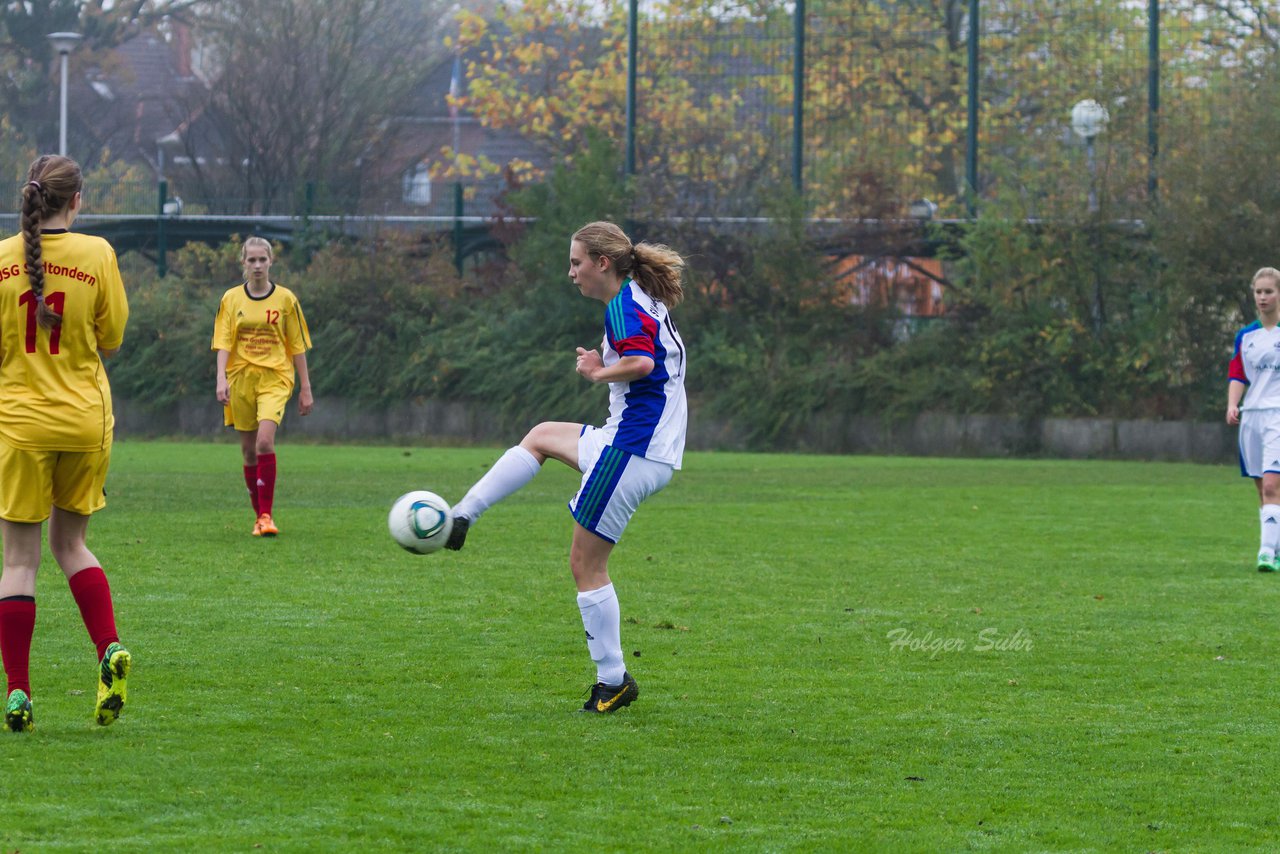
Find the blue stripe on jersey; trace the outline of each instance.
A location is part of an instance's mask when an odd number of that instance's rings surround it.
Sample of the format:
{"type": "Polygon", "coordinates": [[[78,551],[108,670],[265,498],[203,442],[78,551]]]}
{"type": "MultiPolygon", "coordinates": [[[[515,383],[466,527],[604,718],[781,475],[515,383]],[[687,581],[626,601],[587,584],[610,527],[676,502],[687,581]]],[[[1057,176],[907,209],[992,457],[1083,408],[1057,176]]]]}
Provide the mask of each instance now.
{"type": "Polygon", "coordinates": [[[615,298],[607,304],[605,322],[607,335],[609,336],[611,345],[628,337],[626,319],[626,312],[623,306],[623,295],[630,296],[630,290],[625,286],[615,298]]]}
{"type": "Polygon", "coordinates": [[[583,488],[573,515],[576,521],[586,529],[594,531],[625,469],[630,454],[612,446],[607,446],[603,450],[583,488]]]}
{"type": "Polygon", "coordinates": [[[1239,354],[1242,339],[1247,333],[1263,327],[1260,321],[1255,321],[1238,331],[1235,337],[1234,348],[1233,354],[1239,354]]]}
{"type": "Polygon", "coordinates": [[[668,352],[662,341],[660,325],[634,300],[629,280],[616,297],[608,304],[606,312],[606,332],[610,337],[610,344],[617,349],[617,344],[628,338],[643,336],[652,341],[654,369],[648,376],[630,382],[624,398],[625,410],[613,442],[619,447],[641,456],[647,452],[667,402],[665,386],[670,377],[667,365],[668,352]]]}
{"type": "Polygon", "coordinates": [[[616,444],[643,456],[647,450],[667,402],[665,386],[669,378],[667,367],[667,349],[663,346],[660,336],[654,336],[654,369],[648,376],[630,383],[625,399],[626,410],[615,437],[616,444]]]}

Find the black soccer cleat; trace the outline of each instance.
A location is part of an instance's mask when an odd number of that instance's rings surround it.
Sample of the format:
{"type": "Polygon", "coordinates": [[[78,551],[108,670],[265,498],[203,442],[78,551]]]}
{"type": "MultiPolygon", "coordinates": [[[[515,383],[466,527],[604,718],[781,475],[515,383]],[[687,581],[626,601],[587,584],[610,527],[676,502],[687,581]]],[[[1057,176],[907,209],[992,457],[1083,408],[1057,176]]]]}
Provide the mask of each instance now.
{"type": "Polygon", "coordinates": [[[460,550],[464,545],[470,521],[466,516],[458,516],[453,519],[451,531],[448,539],[445,544],[445,548],[451,550],[460,550]]]}
{"type": "Polygon", "coordinates": [[[619,685],[612,686],[599,682],[592,686],[590,696],[581,711],[592,713],[611,713],[633,702],[638,696],[639,692],[637,683],[630,674],[624,672],[623,682],[619,685]]]}

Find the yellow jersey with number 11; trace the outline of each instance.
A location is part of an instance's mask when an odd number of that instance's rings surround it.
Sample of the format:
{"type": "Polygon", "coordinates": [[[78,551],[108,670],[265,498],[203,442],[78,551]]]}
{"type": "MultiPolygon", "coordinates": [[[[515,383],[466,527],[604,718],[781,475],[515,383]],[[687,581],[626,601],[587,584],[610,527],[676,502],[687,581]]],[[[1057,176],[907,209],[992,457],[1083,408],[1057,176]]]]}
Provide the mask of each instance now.
{"type": "Polygon", "coordinates": [[[62,323],[49,330],[36,323],[37,305],[26,270],[25,244],[21,234],[0,241],[0,436],[12,447],[25,450],[92,451],[110,447],[114,421],[109,382],[98,350],[112,350],[121,346],[128,315],[128,305],[114,250],[103,238],[59,229],[42,233],[41,250],[45,278],[44,297],[49,307],[62,316],[62,323]]]}

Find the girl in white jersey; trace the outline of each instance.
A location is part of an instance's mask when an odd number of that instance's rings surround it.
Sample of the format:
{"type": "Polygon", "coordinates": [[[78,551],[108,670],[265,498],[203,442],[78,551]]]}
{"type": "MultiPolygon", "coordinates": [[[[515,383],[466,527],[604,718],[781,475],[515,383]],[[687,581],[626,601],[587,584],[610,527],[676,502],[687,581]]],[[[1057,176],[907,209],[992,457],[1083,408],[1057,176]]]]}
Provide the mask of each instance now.
{"type": "Polygon", "coordinates": [[[685,390],[686,350],[668,311],[682,300],[683,258],[665,245],[632,242],[616,224],[596,221],[579,229],[571,239],[568,276],[584,296],[604,303],[604,336],[600,349],[576,348],[576,372],[589,381],[610,384],[610,414],[601,428],[566,422],[542,422],[532,429],[518,445],[508,450],[453,508],[453,528],[446,548],[461,549],[468,530],[487,508],[526,485],[551,457],[583,473],[580,489],[568,504],[574,519],[570,563],[589,652],[597,667],[597,678],[583,711],[608,714],[631,703],[638,695],[637,683],[626,670],[620,638],[620,606],[606,566],[613,548],[640,502],[663,488],[681,464],[687,421],[685,390]]]}
{"type": "Polygon", "coordinates": [[[1228,424],[1239,425],[1239,456],[1242,475],[1254,479],[1259,494],[1261,538],[1256,568],[1263,572],[1273,572],[1280,568],[1276,555],[1280,539],[1280,325],[1280,270],[1266,266],[1256,272],[1252,280],[1252,290],[1259,319],[1237,333],[1230,367],[1226,419],[1228,424]]]}

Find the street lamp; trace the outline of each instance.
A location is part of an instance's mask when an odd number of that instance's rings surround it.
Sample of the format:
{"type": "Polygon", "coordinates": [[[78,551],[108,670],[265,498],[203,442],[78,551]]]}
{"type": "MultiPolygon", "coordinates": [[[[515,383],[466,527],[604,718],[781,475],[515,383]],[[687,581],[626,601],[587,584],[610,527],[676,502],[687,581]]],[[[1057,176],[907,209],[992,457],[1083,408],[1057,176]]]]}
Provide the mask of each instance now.
{"type": "MultiPolygon", "coordinates": [[[[1109,113],[1103,105],[1092,99],[1083,99],[1074,105],[1071,112],[1071,125],[1074,132],[1085,140],[1089,173],[1088,211],[1094,215],[1098,210],[1096,186],[1096,162],[1094,146],[1095,138],[1106,129],[1109,119],[1109,113]]],[[[1094,275],[1093,318],[1095,330],[1100,333],[1106,322],[1100,265],[1101,254],[1095,242],[1094,261],[1094,275]]],[[[1094,241],[1099,241],[1099,233],[1096,225],[1090,229],[1094,241]]]]}
{"type": "Polygon", "coordinates": [[[1098,210],[1096,187],[1096,162],[1094,144],[1095,138],[1106,129],[1110,116],[1105,106],[1092,99],[1083,99],[1074,105],[1071,112],[1071,125],[1074,132],[1085,140],[1088,166],[1090,175],[1089,196],[1089,210],[1092,214],[1098,210]]]}
{"type": "Polygon", "coordinates": [[[68,55],[82,39],[82,35],[72,32],[55,32],[47,36],[60,56],[60,121],[59,154],[65,157],[67,146],[67,95],[68,55]]]}
{"type": "Polygon", "coordinates": [[[922,198],[910,202],[908,206],[908,214],[911,218],[927,222],[933,219],[937,211],[937,204],[926,198],[922,198]]]}

